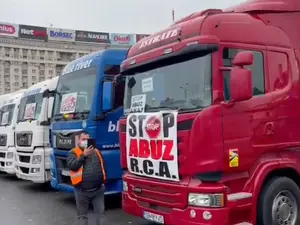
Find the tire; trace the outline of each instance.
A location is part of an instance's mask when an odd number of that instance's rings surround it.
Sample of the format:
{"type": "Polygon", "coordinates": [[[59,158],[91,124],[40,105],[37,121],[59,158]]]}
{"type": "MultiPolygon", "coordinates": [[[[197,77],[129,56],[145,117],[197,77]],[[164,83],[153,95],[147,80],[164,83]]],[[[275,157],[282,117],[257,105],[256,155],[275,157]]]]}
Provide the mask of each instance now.
{"type": "Polygon", "coordinates": [[[264,185],[262,193],[260,195],[257,208],[258,212],[257,225],[300,225],[300,190],[297,184],[291,179],[287,177],[275,177],[270,180],[264,185]]]}

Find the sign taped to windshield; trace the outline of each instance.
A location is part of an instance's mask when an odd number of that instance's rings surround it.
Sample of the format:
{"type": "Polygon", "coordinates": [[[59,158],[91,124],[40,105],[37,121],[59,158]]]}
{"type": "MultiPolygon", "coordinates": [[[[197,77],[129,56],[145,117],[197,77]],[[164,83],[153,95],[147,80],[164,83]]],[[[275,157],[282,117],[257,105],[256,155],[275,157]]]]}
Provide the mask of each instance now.
{"type": "Polygon", "coordinates": [[[130,172],[138,175],[165,180],[174,181],[179,181],[178,160],[177,137],[177,111],[160,111],[162,112],[148,113],[133,113],[128,115],[126,130],[126,147],[127,165],[130,172]]]}
{"type": "Polygon", "coordinates": [[[140,94],[142,95],[135,95],[131,97],[131,103],[130,112],[144,112],[145,108],[146,100],[146,95],[144,94],[140,94]]]}
{"type": "Polygon", "coordinates": [[[24,115],[24,119],[33,119],[35,116],[36,107],[36,103],[28,103],[30,104],[26,104],[24,115]]]}
{"type": "Polygon", "coordinates": [[[76,109],[77,97],[77,92],[72,93],[64,94],[62,97],[60,109],[60,113],[74,113],[76,109]]]}
{"type": "Polygon", "coordinates": [[[153,78],[151,77],[147,78],[142,80],[142,92],[149,92],[153,91],[153,78]]]}
{"type": "Polygon", "coordinates": [[[8,124],[9,117],[9,113],[11,112],[4,112],[2,116],[1,125],[5,125],[8,124]]]}

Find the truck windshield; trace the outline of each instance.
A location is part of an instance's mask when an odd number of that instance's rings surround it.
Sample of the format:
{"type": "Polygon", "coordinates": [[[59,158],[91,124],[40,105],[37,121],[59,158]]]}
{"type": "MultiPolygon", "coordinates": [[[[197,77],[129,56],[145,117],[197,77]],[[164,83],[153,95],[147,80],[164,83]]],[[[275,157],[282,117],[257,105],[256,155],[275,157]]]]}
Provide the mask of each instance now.
{"type": "MultiPolygon", "coordinates": [[[[81,114],[79,118],[84,119],[88,116],[92,104],[96,80],[96,76],[97,72],[96,67],[92,67],[67,74],[61,76],[58,82],[57,91],[55,98],[54,115],[54,119],[57,120],[63,119],[63,115],[71,113],[74,114],[81,114]]],[[[74,120],[77,117],[73,117],[74,120]]]]}
{"type": "Polygon", "coordinates": [[[36,93],[38,94],[30,95],[26,96],[22,98],[20,103],[18,117],[18,122],[20,122],[28,120],[36,120],[39,118],[41,111],[43,99],[43,94],[41,93],[36,93]]]}
{"type": "Polygon", "coordinates": [[[211,54],[209,54],[204,56],[179,63],[161,67],[141,73],[134,74],[126,77],[124,108],[125,113],[142,111],[149,112],[159,111],[161,109],[171,109],[181,111],[188,111],[200,109],[208,106],[212,104],[211,82],[212,76],[211,54]]]}
{"type": "Polygon", "coordinates": [[[15,107],[15,104],[8,104],[10,105],[6,105],[2,107],[1,106],[0,113],[0,119],[1,123],[0,126],[6,126],[10,125],[12,120],[15,107]]]}

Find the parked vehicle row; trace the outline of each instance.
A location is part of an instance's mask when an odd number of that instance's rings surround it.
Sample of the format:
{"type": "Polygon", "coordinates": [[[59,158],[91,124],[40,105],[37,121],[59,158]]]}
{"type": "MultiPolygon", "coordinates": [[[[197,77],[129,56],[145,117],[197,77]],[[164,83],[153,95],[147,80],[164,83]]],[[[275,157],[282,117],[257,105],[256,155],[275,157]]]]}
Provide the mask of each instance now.
{"type": "Polygon", "coordinates": [[[227,10],[210,9],[185,17],[165,29],[139,41],[128,50],[104,50],[77,59],[66,66],[56,85],[44,91],[40,116],[35,118],[37,108],[32,109],[29,118],[24,118],[24,110],[37,100],[26,100],[28,91],[14,93],[5,98],[0,96],[2,126],[9,127],[11,118],[11,129],[1,129],[0,148],[1,170],[12,173],[13,163],[18,177],[38,182],[34,174],[44,174],[40,181],[44,182],[50,179],[46,172],[50,167],[51,185],[60,191],[73,192],[66,162],[67,152],[76,145],[78,132],[84,130],[89,132],[104,157],[107,170],[106,194],[122,193],[122,207],[125,212],[161,224],[175,225],[179,224],[192,225],[263,225],[278,224],[295,225],[300,224],[300,150],[300,115],[300,85],[299,64],[300,60],[299,31],[290,28],[300,19],[300,2],[293,0],[251,0],[227,10]],[[41,123],[47,121],[46,126],[41,133],[35,131],[41,123]],[[36,120],[35,129],[29,125],[36,120]],[[50,152],[51,163],[47,164],[50,152]],[[54,150],[50,150],[49,142],[54,150]],[[16,114],[21,116],[13,119],[16,114]]]}
{"type": "Polygon", "coordinates": [[[67,152],[75,147],[78,133],[83,130],[88,131],[91,137],[96,139],[97,148],[101,151],[105,161],[107,173],[106,194],[120,194],[122,190],[122,170],[120,166],[120,157],[118,135],[118,122],[123,113],[124,83],[115,85],[114,78],[120,71],[120,64],[126,58],[127,50],[117,49],[109,49],[84,56],[71,62],[65,67],[61,76],[50,79],[31,86],[27,89],[6,95],[0,96],[1,109],[0,114],[1,123],[0,128],[0,170],[11,174],[15,174],[18,178],[31,181],[35,183],[44,183],[50,181],[53,188],[67,192],[73,192],[73,188],[66,163],[67,152]]]}
{"type": "Polygon", "coordinates": [[[49,138],[50,118],[53,105],[53,97],[52,99],[44,95],[44,90],[53,90],[56,88],[58,77],[57,77],[35,84],[27,89],[23,89],[16,92],[0,96],[0,99],[6,98],[2,102],[0,113],[0,119],[1,123],[0,128],[0,170],[12,174],[16,174],[17,177],[24,179],[33,181],[38,183],[42,183],[50,180],[50,154],[51,150],[49,138]]]}

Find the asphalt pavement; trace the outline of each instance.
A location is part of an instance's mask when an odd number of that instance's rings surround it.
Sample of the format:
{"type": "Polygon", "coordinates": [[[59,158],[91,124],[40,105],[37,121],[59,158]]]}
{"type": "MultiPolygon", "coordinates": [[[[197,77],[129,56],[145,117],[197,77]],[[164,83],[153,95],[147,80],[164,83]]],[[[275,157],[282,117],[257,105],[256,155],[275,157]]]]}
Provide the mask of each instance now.
{"type": "MultiPolygon", "coordinates": [[[[76,207],[73,195],[65,193],[59,192],[51,188],[49,184],[35,184],[31,182],[17,179],[15,176],[11,176],[0,172],[0,224],[3,225],[76,225],[76,207]]],[[[121,209],[121,201],[120,197],[106,197],[106,211],[110,225],[153,225],[139,218],[136,218],[126,214],[121,209]]],[[[94,225],[94,221],[91,221],[89,225],[94,225]]],[[[91,220],[95,220],[94,219],[91,211],[91,220]]]]}

